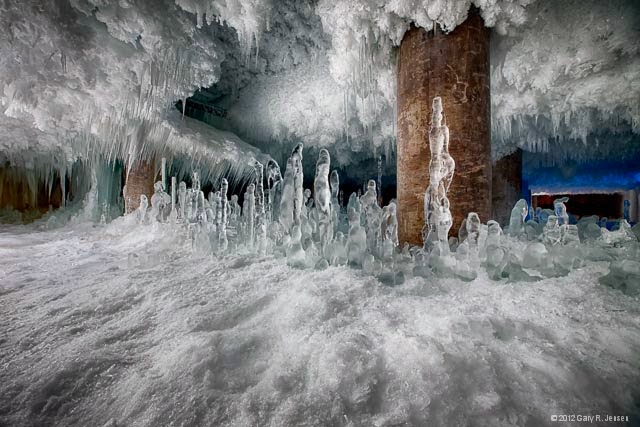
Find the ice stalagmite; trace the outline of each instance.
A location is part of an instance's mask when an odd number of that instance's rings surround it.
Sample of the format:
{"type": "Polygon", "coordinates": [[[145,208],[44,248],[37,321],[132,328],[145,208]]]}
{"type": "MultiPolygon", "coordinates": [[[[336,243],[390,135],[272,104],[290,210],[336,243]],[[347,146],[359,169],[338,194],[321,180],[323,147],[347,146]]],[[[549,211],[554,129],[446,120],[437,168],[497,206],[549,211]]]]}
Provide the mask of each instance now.
{"type": "Polygon", "coordinates": [[[556,215],[550,215],[547,220],[543,233],[543,242],[547,248],[552,247],[561,243],[561,231],[560,227],[558,223],[558,219],[556,215]]]}
{"type": "MultiPolygon", "coordinates": [[[[444,135],[444,141],[442,149],[442,153],[443,181],[445,193],[447,193],[450,187],[451,183],[453,179],[455,168],[455,162],[449,152],[449,130],[446,124],[446,120],[442,127],[444,135]]],[[[440,104],[440,108],[442,108],[441,103],[440,104]]]]}
{"type": "Polygon", "coordinates": [[[321,246],[320,250],[323,255],[332,237],[331,214],[331,192],[329,184],[330,155],[326,149],[321,149],[316,166],[316,171],[314,183],[315,201],[316,212],[318,221],[318,228],[321,246]]]}
{"type": "Polygon", "coordinates": [[[395,203],[391,202],[388,206],[388,212],[385,237],[387,240],[391,241],[394,247],[399,246],[398,233],[397,208],[395,203]]]}
{"type": "Polygon", "coordinates": [[[199,174],[196,170],[192,174],[192,189],[196,194],[199,190],[200,192],[200,186],[201,186],[199,174]]]}
{"type": "Polygon", "coordinates": [[[171,177],[171,209],[170,214],[171,222],[175,222],[176,218],[177,218],[176,199],[176,177],[174,176],[175,177],[171,177]]]}
{"type": "Polygon", "coordinates": [[[294,224],[299,225],[301,224],[300,219],[302,209],[302,205],[304,201],[303,194],[303,184],[304,178],[302,162],[302,154],[303,144],[299,142],[294,149],[291,156],[294,169],[294,192],[293,215],[294,224]]]}
{"type": "Polygon", "coordinates": [[[142,194],[141,196],[140,194],[140,204],[138,209],[137,210],[137,216],[138,222],[142,224],[145,223],[146,219],[146,215],[149,203],[146,195],[142,194]]]}
{"type": "Polygon", "coordinates": [[[477,253],[481,227],[481,222],[478,214],[474,212],[470,212],[466,219],[466,223],[467,239],[465,240],[468,244],[469,249],[477,253]]]}
{"type": "Polygon", "coordinates": [[[267,217],[270,222],[279,219],[279,211],[282,192],[282,178],[280,168],[277,162],[271,159],[268,161],[266,170],[268,189],[267,217]]]}
{"type": "Polygon", "coordinates": [[[365,217],[365,225],[367,237],[367,247],[372,254],[377,254],[379,244],[381,244],[380,233],[382,218],[382,210],[378,205],[378,200],[375,180],[369,180],[365,194],[360,197],[360,203],[362,211],[365,217]]]}
{"type": "Polygon", "coordinates": [[[367,247],[366,239],[367,239],[366,233],[360,224],[360,212],[356,211],[354,207],[349,207],[347,213],[349,224],[349,231],[347,243],[347,255],[349,263],[356,266],[362,266],[367,247]]]}
{"type": "Polygon", "coordinates": [[[151,217],[155,220],[161,222],[165,220],[165,216],[167,211],[168,199],[167,195],[164,191],[162,182],[159,181],[154,184],[154,193],[151,198],[151,217]]]}
{"type": "Polygon", "coordinates": [[[257,247],[260,253],[264,253],[266,249],[266,240],[267,224],[264,200],[264,187],[263,183],[264,179],[264,167],[261,163],[256,161],[254,166],[256,178],[256,231],[255,235],[256,239],[257,247]]]}
{"type": "Polygon", "coordinates": [[[569,201],[569,197],[564,197],[555,199],[553,203],[555,216],[557,217],[558,224],[562,226],[562,225],[569,224],[569,218],[566,207],[565,203],[569,201]]]}
{"type": "Polygon", "coordinates": [[[514,236],[521,236],[524,232],[524,220],[528,213],[528,206],[526,200],[520,199],[515,205],[511,212],[509,226],[509,235],[514,236]]]}
{"type": "Polygon", "coordinates": [[[237,228],[241,213],[241,208],[238,202],[238,195],[232,194],[229,206],[229,224],[235,228],[237,228]]]}
{"type": "Polygon", "coordinates": [[[306,262],[305,251],[302,246],[301,241],[302,233],[299,225],[294,225],[292,228],[291,237],[287,247],[285,248],[287,259],[287,263],[291,266],[300,268],[304,268],[306,266],[306,262]]]}
{"type": "Polygon", "coordinates": [[[185,216],[185,222],[188,222],[187,223],[192,221],[193,211],[193,196],[194,192],[191,188],[187,188],[186,190],[185,201],[185,206],[184,210],[185,216]]]}
{"type": "Polygon", "coordinates": [[[288,160],[284,176],[283,185],[278,218],[279,222],[287,233],[290,231],[294,221],[293,219],[295,190],[294,189],[294,175],[295,175],[293,163],[291,156],[288,160]]]}
{"type": "Polygon", "coordinates": [[[187,190],[185,181],[181,181],[179,184],[177,200],[178,206],[178,219],[185,220],[186,210],[187,190]]]}
{"type": "Polygon", "coordinates": [[[331,198],[331,210],[332,232],[332,238],[337,230],[339,220],[339,216],[340,208],[338,199],[339,191],[339,175],[337,170],[333,170],[330,176],[331,198]]]}
{"type": "Polygon", "coordinates": [[[252,248],[254,239],[255,215],[255,184],[248,184],[244,197],[243,208],[242,213],[245,242],[248,248],[252,248]]]}
{"type": "Polygon", "coordinates": [[[205,207],[205,199],[204,194],[201,190],[196,193],[196,220],[198,224],[203,225],[207,222],[207,217],[205,207]]]}
{"type": "Polygon", "coordinates": [[[382,209],[381,235],[382,243],[382,256],[386,259],[392,258],[396,247],[398,246],[397,221],[396,206],[394,202],[392,202],[387,206],[382,209]]]}
{"type": "Polygon", "coordinates": [[[206,209],[208,221],[213,224],[216,224],[217,218],[217,212],[218,202],[220,198],[220,191],[213,192],[213,191],[209,193],[209,196],[206,209]]]}
{"type": "Polygon", "coordinates": [[[351,208],[352,208],[359,213],[360,213],[361,209],[360,201],[359,200],[359,196],[355,193],[351,193],[348,200],[347,207],[347,214],[350,207],[351,208]]]}
{"type": "Polygon", "coordinates": [[[423,229],[424,250],[430,251],[437,245],[441,252],[448,252],[448,233],[452,224],[452,217],[449,207],[449,201],[447,197],[447,192],[454,173],[455,163],[448,153],[449,133],[448,127],[442,123],[443,117],[442,101],[440,97],[434,97],[432,105],[432,121],[429,136],[431,158],[429,165],[429,173],[430,181],[424,197],[425,225],[423,229]]]}
{"type": "Polygon", "coordinates": [[[264,183],[263,185],[264,175],[264,166],[261,162],[256,161],[254,165],[255,176],[256,182],[256,214],[258,217],[263,216],[265,212],[264,183]]]}
{"type": "Polygon", "coordinates": [[[217,203],[216,214],[216,230],[218,237],[218,250],[225,251],[228,243],[226,229],[227,225],[228,201],[227,199],[228,183],[226,179],[222,178],[220,193],[217,203]]]}

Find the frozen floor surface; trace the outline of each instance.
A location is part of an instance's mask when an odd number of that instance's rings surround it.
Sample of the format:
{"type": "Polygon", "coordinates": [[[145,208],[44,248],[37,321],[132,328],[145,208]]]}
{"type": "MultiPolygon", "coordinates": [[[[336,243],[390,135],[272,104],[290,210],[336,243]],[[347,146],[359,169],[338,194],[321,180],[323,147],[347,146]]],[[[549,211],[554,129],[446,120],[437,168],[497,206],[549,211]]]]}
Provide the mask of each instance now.
{"type": "Polygon", "coordinates": [[[354,269],[331,267],[323,271],[289,269],[283,259],[193,255],[187,243],[175,237],[162,237],[150,226],[130,233],[110,227],[40,231],[22,227],[0,228],[0,426],[360,426],[536,426],[583,425],[551,422],[552,414],[629,415],[628,426],[637,423],[640,410],[640,300],[598,284],[597,278],[609,271],[605,263],[590,264],[565,278],[513,284],[489,281],[483,272],[474,282],[412,278],[400,286],[388,287],[354,269]]]}

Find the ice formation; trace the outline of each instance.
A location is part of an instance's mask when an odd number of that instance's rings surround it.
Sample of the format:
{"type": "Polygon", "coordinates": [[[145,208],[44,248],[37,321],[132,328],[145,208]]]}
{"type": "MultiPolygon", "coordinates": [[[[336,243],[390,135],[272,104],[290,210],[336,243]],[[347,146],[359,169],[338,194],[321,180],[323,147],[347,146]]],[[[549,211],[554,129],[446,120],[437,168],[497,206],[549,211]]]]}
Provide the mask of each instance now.
{"type": "Polygon", "coordinates": [[[315,211],[317,216],[320,242],[320,247],[323,254],[326,250],[328,244],[333,236],[333,227],[331,224],[332,217],[331,210],[331,191],[329,183],[330,157],[328,151],[323,149],[320,152],[316,166],[314,185],[315,198],[314,199],[315,211]]]}
{"type": "Polygon", "coordinates": [[[447,252],[448,248],[448,234],[452,224],[452,218],[449,206],[449,201],[446,194],[454,174],[455,163],[448,153],[449,135],[449,128],[442,123],[443,117],[442,101],[440,97],[434,97],[432,105],[432,121],[429,133],[430,156],[429,167],[429,184],[424,196],[424,209],[425,225],[423,231],[423,237],[425,250],[431,250],[436,246],[441,246],[437,249],[447,252]]]}
{"type": "MultiPolygon", "coordinates": [[[[163,191],[161,182],[156,183],[150,214],[146,196],[142,195],[140,208],[132,215],[139,224],[157,223],[174,230],[183,229],[193,243],[193,250],[197,252],[213,251],[218,254],[252,254],[284,256],[291,267],[324,269],[330,266],[350,265],[376,277],[384,284],[395,286],[405,282],[407,277],[451,277],[473,282],[484,269],[489,279],[531,283],[549,277],[562,277],[589,261],[610,261],[615,258],[634,259],[640,250],[637,236],[625,219],[620,219],[612,232],[607,229],[607,218],[584,217],[577,224],[566,208],[567,197],[554,200],[554,210],[538,208],[532,218],[525,222],[529,212],[527,202],[522,198],[513,207],[506,235],[495,220],[483,225],[477,213],[469,212],[457,233],[458,238],[450,237],[452,219],[446,191],[452,179],[455,162],[447,153],[449,130],[442,122],[442,101],[437,96],[433,101],[433,118],[430,133],[431,160],[429,164],[430,178],[425,194],[425,222],[424,245],[419,248],[399,248],[397,210],[394,200],[384,207],[379,207],[376,180],[369,180],[363,195],[351,193],[345,212],[338,201],[340,191],[337,171],[330,172],[331,163],[329,151],[321,148],[316,164],[313,190],[303,190],[302,144],[296,144],[288,160],[284,178],[280,178],[279,166],[272,160],[268,163],[266,176],[262,164],[256,162],[253,181],[246,187],[242,209],[238,204],[238,195],[228,196],[228,182],[223,177],[218,190],[206,200],[200,188],[199,173],[193,172],[191,189],[182,182],[170,191],[177,194],[177,215],[169,215],[170,197],[163,191]],[[266,196],[262,189],[266,182],[266,196]]],[[[636,292],[633,282],[635,271],[631,264],[611,264],[611,277],[624,276],[622,291],[636,292]]],[[[602,283],[611,284],[613,279],[605,278],[602,283]]],[[[178,181],[172,176],[172,186],[178,181]]]]}
{"type": "MultiPolygon", "coordinates": [[[[371,425],[429,424],[434,411],[443,424],[473,422],[451,409],[461,378],[469,379],[466,406],[500,424],[506,419],[536,425],[540,418],[522,420],[503,409],[514,401],[529,408],[528,391],[551,390],[558,394],[544,410],[593,408],[592,394],[561,405],[564,381],[543,382],[530,372],[544,371],[543,378],[559,378],[551,360],[566,368],[572,344],[580,348],[580,356],[612,362],[593,383],[607,384],[636,375],[635,352],[638,334],[614,335],[583,313],[594,310],[600,319],[633,324],[633,304],[591,283],[596,281],[630,295],[640,294],[638,226],[631,228],[626,219],[584,218],[574,225],[562,198],[525,222],[529,208],[523,199],[515,205],[505,234],[495,220],[483,225],[476,213],[469,213],[455,238],[450,238],[451,214],[447,194],[455,169],[440,103],[434,100],[429,187],[425,193],[425,246],[399,248],[396,203],[381,206],[382,160],[393,161],[395,85],[394,53],[409,25],[450,31],[464,20],[472,3],[479,8],[487,25],[497,28],[492,47],[492,125],[496,158],[518,146],[531,151],[554,151],[565,157],[584,157],[583,150],[567,149],[572,144],[597,145],[599,132],[639,133],[637,5],[633,2],[499,0],[489,1],[321,0],[317,1],[93,0],[23,2],[11,0],[0,3],[0,116],[2,165],[26,169],[27,199],[33,205],[41,182],[48,193],[62,192],[61,209],[33,223],[43,235],[2,233],[2,311],[15,303],[20,309],[1,319],[3,361],[0,422],[12,425],[30,416],[46,423],[73,424],[89,413],[88,425],[197,424],[205,415],[220,425],[292,425],[301,423],[371,425]],[[140,161],[162,157],[161,178],[132,214],[115,219],[124,207],[119,182],[140,161]],[[364,193],[351,193],[344,211],[336,167],[366,158],[378,159],[378,182],[368,180],[364,193]],[[319,152],[313,190],[304,190],[302,143],[294,146],[282,177],[279,165],[243,139],[277,151],[297,140],[319,152]],[[186,117],[187,98],[203,87],[211,88],[213,102],[227,116],[198,121],[186,117]],[[503,310],[537,301],[531,312],[517,310],[525,319],[514,323],[476,310],[506,296],[503,310]],[[81,266],[111,285],[84,283],[76,289],[64,279],[81,266]],[[539,322],[540,313],[571,313],[566,332],[539,322]],[[487,377],[516,352],[524,374],[503,373],[487,377]],[[86,234],[72,241],[56,228],[65,224],[86,234]],[[516,287],[487,285],[484,280],[543,283],[516,287]],[[472,286],[450,286],[436,276],[472,281],[472,286]],[[428,292],[436,292],[437,304],[416,304],[428,292]],[[623,307],[627,317],[606,311],[612,301],[623,307]],[[42,325],[61,329],[63,337],[48,335],[42,325]],[[391,293],[371,283],[394,286],[409,283],[391,293]],[[38,375],[24,374],[29,363],[39,367],[38,375]],[[471,364],[460,362],[463,354],[478,355],[471,364]],[[104,385],[114,392],[112,401],[105,401],[104,385]],[[284,312],[276,322],[263,313],[284,312]],[[499,339],[511,342],[508,358],[499,339]],[[227,272],[244,266],[239,279],[227,272]],[[282,269],[279,256],[296,269],[282,269]],[[185,280],[178,287],[169,271],[185,280]],[[37,286],[37,299],[24,292],[37,286]],[[366,274],[339,268],[347,264],[366,274]],[[589,301],[595,291],[603,300],[589,301]],[[19,251],[33,255],[21,261],[19,251]]],[[[604,387],[596,402],[610,402],[607,392],[620,396],[620,389],[604,387]]],[[[622,139],[611,151],[622,155],[632,144],[622,139]]],[[[560,378],[583,378],[582,367],[560,378]]]]}

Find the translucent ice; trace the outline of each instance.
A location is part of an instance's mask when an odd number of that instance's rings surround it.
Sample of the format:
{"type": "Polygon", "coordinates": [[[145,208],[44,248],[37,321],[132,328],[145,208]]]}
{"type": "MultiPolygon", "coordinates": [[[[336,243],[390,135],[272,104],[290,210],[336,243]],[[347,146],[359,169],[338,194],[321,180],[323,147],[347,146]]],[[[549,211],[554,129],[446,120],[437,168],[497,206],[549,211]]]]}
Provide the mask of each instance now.
{"type": "Polygon", "coordinates": [[[331,213],[331,190],[329,184],[330,157],[327,150],[321,149],[316,165],[316,170],[314,183],[315,201],[315,207],[318,221],[318,225],[321,253],[324,254],[328,244],[332,238],[333,230],[331,223],[332,218],[331,213]]]}
{"type": "Polygon", "coordinates": [[[448,153],[449,130],[447,126],[442,123],[443,117],[442,101],[440,97],[434,97],[432,104],[432,121],[429,133],[430,158],[429,167],[429,184],[425,192],[424,199],[425,224],[423,230],[424,249],[430,251],[437,247],[440,252],[444,253],[449,251],[448,240],[448,233],[452,225],[452,217],[449,207],[449,201],[446,194],[454,174],[455,163],[448,153]]]}
{"type": "Polygon", "coordinates": [[[349,224],[349,231],[347,247],[347,251],[349,263],[354,265],[361,266],[363,262],[367,249],[367,238],[365,230],[360,226],[360,213],[352,207],[349,207],[347,212],[349,224]]]}
{"type": "Polygon", "coordinates": [[[554,207],[554,212],[557,219],[559,225],[569,224],[569,217],[565,203],[570,199],[567,197],[563,197],[553,201],[554,207]]]}
{"type": "Polygon", "coordinates": [[[526,200],[520,199],[515,205],[511,212],[509,226],[509,235],[514,236],[520,236],[525,232],[524,225],[524,220],[528,213],[528,206],[526,200]]]}
{"type": "Polygon", "coordinates": [[[223,178],[221,183],[220,194],[217,205],[216,214],[216,226],[218,250],[223,251],[227,249],[228,242],[227,237],[228,210],[229,210],[227,197],[228,185],[227,179],[223,178]]]}

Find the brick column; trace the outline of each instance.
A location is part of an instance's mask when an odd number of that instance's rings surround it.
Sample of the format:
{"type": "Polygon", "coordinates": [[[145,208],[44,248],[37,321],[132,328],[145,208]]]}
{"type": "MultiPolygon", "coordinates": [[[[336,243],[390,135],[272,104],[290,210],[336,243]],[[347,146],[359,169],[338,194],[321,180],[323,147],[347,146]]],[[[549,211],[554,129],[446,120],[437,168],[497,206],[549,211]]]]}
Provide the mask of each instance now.
{"type": "Polygon", "coordinates": [[[461,222],[471,210],[477,212],[484,223],[490,219],[491,207],[490,103],[489,46],[490,33],[476,9],[472,9],[467,20],[447,35],[439,29],[435,32],[413,27],[405,35],[400,47],[398,59],[398,85],[397,186],[399,233],[400,241],[422,245],[421,231],[424,223],[423,196],[429,182],[428,168],[430,157],[428,134],[430,129],[432,99],[436,96],[441,96],[447,125],[450,130],[449,152],[456,162],[455,174],[448,195],[454,222],[450,232],[456,235],[461,222]]]}
{"type": "Polygon", "coordinates": [[[123,194],[125,202],[125,213],[127,214],[132,212],[138,208],[140,203],[140,195],[145,194],[150,201],[154,191],[155,174],[155,170],[153,162],[141,161],[135,162],[127,173],[127,178],[123,194]]]}
{"type": "Polygon", "coordinates": [[[503,227],[509,223],[511,211],[515,204],[522,196],[522,152],[519,148],[517,151],[496,161],[492,167],[492,218],[500,223],[503,227]]]}

